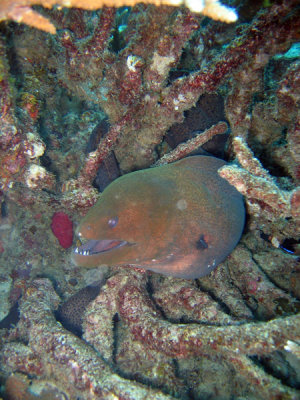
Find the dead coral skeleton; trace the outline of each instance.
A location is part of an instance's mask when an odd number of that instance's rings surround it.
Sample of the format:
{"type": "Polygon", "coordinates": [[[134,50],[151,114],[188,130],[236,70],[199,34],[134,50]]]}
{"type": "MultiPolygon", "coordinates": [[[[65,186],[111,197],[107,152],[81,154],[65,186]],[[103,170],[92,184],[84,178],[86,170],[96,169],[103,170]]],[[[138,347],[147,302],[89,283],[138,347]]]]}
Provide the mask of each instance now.
{"type": "MultiPolygon", "coordinates": [[[[108,363],[114,363],[114,357],[121,358],[123,344],[141,343],[142,353],[153,359],[161,355],[161,363],[166,364],[176,357],[180,365],[180,360],[193,357],[216,357],[224,363],[230,363],[249,384],[255,387],[256,398],[272,399],[279,395],[289,399],[297,399],[297,392],[283,385],[277,379],[267,374],[250,360],[249,355],[263,355],[280,349],[290,351],[292,343],[299,340],[299,316],[289,316],[272,320],[268,322],[242,322],[226,316],[227,321],[222,327],[198,322],[186,324],[171,322],[164,318],[156,305],[156,291],[152,302],[147,293],[146,287],[149,281],[149,273],[123,269],[109,279],[100,294],[89,307],[84,323],[85,339],[88,345],[60,326],[54,318],[53,311],[57,306],[59,299],[48,280],[44,279],[35,280],[27,289],[20,303],[20,321],[12,334],[6,339],[1,354],[1,363],[7,375],[16,371],[32,375],[39,379],[55,381],[62,385],[70,397],[83,396],[87,399],[106,399],[114,395],[119,398],[125,395],[130,399],[142,399],[146,396],[155,399],[170,399],[171,397],[151,388],[118,376],[99,355],[105,358],[108,363]],[[116,339],[113,323],[116,313],[126,330],[116,339]],[[118,340],[118,351],[115,355],[116,340],[118,340]],[[129,343],[125,338],[129,334],[129,343]],[[28,344],[21,344],[20,339],[28,344]]],[[[216,307],[215,311],[216,321],[223,319],[223,312],[209,296],[205,307],[201,292],[188,281],[184,281],[177,287],[181,291],[176,295],[177,306],[189,310],[189,300],[200,313],[198,318],[203,318],[206,310],[216,307]]],[[[140,355],[135,364],[140,363],[142,356],[140,355]]],[[[210,311],[207,316],[212,315],[210,311]]]]}
{"type": "Polygon", "coordinates": [[[23,129],[17,121],[14,111],[14,102],[12,94],[12,86],[9,81],[9,69],[6,58],[4,41],[0,38],[0,71],[1,75],[0,84],[1,91],[0,96],[0,167],[1,165],[0,189],[6,191],[13,187],[14,183],[19,182],[25,183],[26,186],[32,189],[44,187],[49,189],[53,188],[55,181],[54,175],[46,170],[45,168],[39,165],[39,158],[44,154],[45,146],[36,129],[31,122],[27,119],[26,131],[23,129]]]}
{"type": "Polygon", "coordinates": [[[155,166],[163,165],[169,163],[179,160],[190,154],[204,144],[214,137],[215,135],[222,134],[226,132],[228,128],[227,124],[225,122],[221,122],[208,129],[203,132],[199,133],[193,138],[184,143],[180,144],[173,150],[160,158],[155,164],[155,166]]]}
{"type": "MultiPolygon", "coordinates": [[[[55,6],[80,8],[87,10],[96,10],[105,7],[113,7],[132,6],[141,2],[136,0],[70,0],[72,1],[59,0],[1,0],[0,7],[0,21],[10,19],[20,23],[21,22],[41,30],[54,34],[56,33],[56,28],[47,18],[30,7],[32,5],[41,5],[47,8],[51,8],[55,6]]],[[[197,1],[189,0],[143,0],[143,3],[149,4],[153,4],[157,6],[163,5],[176,6],[185,5],[193,12],[200,13],[213,19],[229,23],[237,21],[237,15],[234,9],[222,4],[217,0],[201,0],[197,1]]]]}
{"type": "MultiPolygon", "coordinates": [[[[212,92],[234,72],[255,59],[263,58],[264,62],[259,64],[261,68],[266,64],[272,54],[289,47],[294,34],[291,30],[291,24],[296,27],[292,22],[278,24],[278,18],[284,17],[291,9],[292,4],[284,4],[281,8],[277,5],[260,15],[238,40],[234,41],[212,60],[206,68],[176,80],[170,85],[166,85],[168,74],[173,65],[179,60],[183,43],[198,26],[198,22],[186,14],[177,14],[176,19],[180,39],[170,47],[168,43],[173,40],[168,28],[168,17],[165,21],[164,39],[152,39],[157,48],[152,51],[141,49],[138,41],[130,42],[128,48],[121,52],[117,59],[110,53],[110,59],[114,60],[106,74],[106,78],[102,81],[101,74],[95,75],[95,81],[101,80],[102,92],[106,92],[104,99],[100,92],[95,94],[96,100],[110,117],[113,124],[108,134],[99,144],[96,150],[87,157],[85,164],[78,177],[79,186],[88,186],[93,181],[99,164],[106,155],[109,149],[113,148],[122,170],[127,171],[149,167],[155,160],[155,146],[159,144],[168,129],[174,123],[182,120],[184,111],[193,106],[201,94],[212,92]],[[136,63],[134,69],[128,61],[135,54],[136,63]],[[141,76],[148,78],[147,83],[143,86],[141,76]],[[116,86],[115,76],[122,77],[116,86]]],[[[62,45],[66,48],[67,58],[75,65],[80,64],[75,38],[69,37],[67,41],[62,40],[62,45]]],[[[85,98],[91,92],[86,92],[81,83],[77,68],[77,82],[64,80],[70,90],[81,95],[85,98]]],[[[147,10],[150,19],[161,18],[152,10],[147,10]]],[[[140,26],[141,30],[145,32],[151,27],[145,24],[140,26]]],[[[107,54],[107,48],[103,47],[103,54],[107,54]]],[[[69,70],[63,76],[68,77],[69,70]]],[[[249,71],[249,77],[254,72],[249,71]]]]}
{"type": "Polygon", "coordinates": [[[59,299],[49,281],[40,279],[33,282],[24,295],[20,307],[21,319],[17,327],[17,338],[28,341],[28,345],[13,341],[6,344],[2,350],[1,359],[1,369],[6,375],[16,370],[43,379],[64,383],[64,389],[71,398],[98,399],[125,398],[135,400],[148,398],[160,400],[172,399],[171,397],[163,394],[159,391],[122,378],[115,373],[111,369],[91,347],[63,328],[56,321],[52,311],[57,307],[59,299]]]}
{"type": "MultiPolygon", "coordinates": [[[[267,322],[252,322],[253,318],[245,308],[236,306],[240,292],[228,287],[230,279],[227,268],[223,264],[210,276],[199,281],[199,288],[194,282],[169,278],[160,278],[147,273],[129,270],[120,271],[108,280],[98,296],[90,305],[85,316],[84,329],[84,338],[103,355],[108,362],[123,360],[124,364],[130,371],[129,361],[130,357],[123,354],[130,344],[139,342],[147,359],[152,357],[166,363],[168,359],[176,359],[179,365],[183,359],[195,357],[206,358],[217,357],[220,363],[229,363],[248,384],[255,386],[257,398],[272,399],[277,396],[284,395],[291,399],[297,398],[296,391],[285,387],[276,379],[266,373],[249,358],[250,355],[265,355],[276,350],[283,349],[291,343],[299,339],[299,315],[273,319],[267,322]],[[116,354],[114,334],[116,327],[112,322],[116,313],[119,317],[119,337],[116,354]],[[222,304],[228,304],[236,314],[236,317],[229,316],[219,305],[220,300],[222,304]],[[208,293],[214,293],[219,302],[213,299],[208,293]],[[190,322],[180,324],[183,316],[190,322]],[[147,291],[150,283],[151,297],[147,291]],[[213,292],[217,281],[219,287],[213,292]],[[124,339],[128,334],[131,339],[124,339]]],[[[261,274],[260,268],[249,265],[249,270],[243,271],[234,278],[234,270],[237,263],[243,264],[246,260],[238,253],[244,249],[242,245],[235,251],[237,256],[228,261],[228,267],[232,268],[232,276],[237,286],[245,282],[245,275],[251,272],[253,280],[258,286],[256,291],[249,281],[249,295],[261,303],[261,297],[267,297],[264,306],[269,316],[275,316],[275,309],[271,310],[272,299],[268,301],[268,292],[274,290],[274,297],[285,296],[284,292],[273,285],[264,277],[260,283],[256,283],[256,275],[261,274]]],[[[138,347],[134,365],[142,366],[145,362],[139,354],[142,350],[138,347]]]]}
{"type": "MultiPolygon", "coordinates": [[[[194,398],[201,398],[206,391],[197,375],[202,372],[202,382],[208,381],[205,361],[212,361],[211,376],[216,372],[216,362],[234,372],[236,393],[226,392],[227,398],[236,398],[252,390],[256,399],[297,398],[298,393],[264,370],[254,358],[278,354],[299,354],[299,316],[295,315],[297,303],[290,283],[297,273],[295,256],[283,255],[275,248],[265,256],[252,252],[241,243],[231,255],[212,275],[197,282],[177,280],[128,269],[115,271],[95,301],[91,303],[84,318],[84,338],[89,345],[61,327],[52,314],[59,300],[48,280],[35,280],[26,290],[20,302],[21,322],[1,342],[3,374],[19,371],[38,379],[53,380],[63,383],[71,397],[98,398],[172,398],[166,393],[188,399],[187,391],[195,390],[194,398]],[[185,368],[184,362],[192,359],[199,370],[185,368]],[[286,316],[280,316],[282,305],[287,307],[286,316]],[[160,391],[152,389],[152,385],[164,389],[160,391]],[[120,375],[111,369],[112,364],[120,375]]],[[[36,134],[33,148],[9,147],[11,139],[16,145],[28,138],[18,126],[7,70],[1,82],[0,104],[4,122],[10,129],[3,128],[1,156],[7,173],[4,191],[13,183],[17,190],[7,195],[32,204],[39,199],[48,206],[52,201],[76,210],[91,206],[98,195],[91,185],[99,164],[112,148],[118,149],[125,172],[133,169],[142,159],[148,167],[155,161],[154,150],[171,124],[181,119],[183,112],[195,103],[200,94],[217,90],[221,83],[230,81],[232,72],[250,65],[245,76],[250,83],[260,75],[250,67],[263,68],[271,56],[288,48],[294,39],[298,21],[293,13],[294,1],[284,1],[265,10],[250,24],[201,71],[197,71],[167,84],[169,72],[180,58],[184,44],[199,25],[185,9],[174,16],[179,28],[176,44],[170,47],[174,37],[167,28],[151,41],[151,51],[139,48],[138,41],[153,29],[151,22],[161,11],[145,8],[149,22],[118,56],[109,51],[108,40],[115,15],[113,9],[102,9],[99,25],[85,49],[86,53],[80,51],[79,40],[66,30],[57,38],[62,56],[60,75],[63,84],[76,94],[84,91],[87,67],[100,65],[93,83],[101,90],[92,93],[100,105],[106,107],[112,121],[112,127],[95,151],[89,154],[77,178],[64,183],[63,193],[59,196],[40,191],[45,182],[26,178],[31,164],[39,166],[40,140],[36,134]],[[96,57],[97,53],[108,54],[111,62],[106,81],[102,79],[103,66],[107,59],[96,57]],[[136,159],[130,158],[128,148],[143,140],[142,150],[136,159]],[[20,171],[11,170],[10,159],[20,154],[20,171]],[[149,77],[147,84],[142,84],[141,75],[149,77]],[[38,149],[36,159],[31,160],[34,148],[38,149]],[[108,97],[103,100],[98,93],[105,93],[108,97]],[[23,190],[27,182],[32,189],[23,190]]],[[[249,213],[276,221],[284,217],[297,221],[299,209],[299,191],[281,189],[252,153],[243,139],[237,138],[232,142],[241,166],[227,166],[220,172],[248,197],[249,213]]],[[[210,136],[224,131],[228,126],[221,122],[165,156],[160,162],[171,162],[186,155],[210,136]]],[[[237,111],[236,117],[231,120],[232,129],[243,120],[251,100],[252,92],[240,97],[241,108],[236,110],[232,103],[227,103],[232,112],[237,111]]],[[[224,390],[222,385],[211,388],[212,397],[216,390],[224,390]]],[[[206,30],[211,39],[215,27],[206,30]]],[[[3,45],[1,59],[7,62],[3,45]]],[[[296,134],[290,131],[289,136],[296,142],[296,134]]],[[[33,172],[42,172],[35,166],[33,172]]]]}
{"type": "Polygon", "coordinates": [[[233,149],[241,166],[233,165],[229,165],[222,167],[219,171],[220,176],[226,179],[231,184],[241,193],[245,196],[249,209],[250,214],[257,217],[263,215],[271,221],[280,218],[286,218],[293,217],[296,219],[300,219],[300,186],[290,191],[284,190],[279,187],[275,180],[254,156],[242,137],[235,137],[233,140],[233,149]]]}
{"type": "MultiPolygon", "coordinates": [[[[33,189],[58,188],[59,201],[70,208],[84,209],[92,205],[98,196],[92,184],[100,164],[112,148],[123,173],[147,167],[157,161],[156,146],[160,144],[167,130],[175,123],[183,119],[183,112],[193,106],[201,94],[214,92],[223,83],[230,80],[231,74],[245,67],[254,60],[264,60],[256,63],[261,69],[274,53],[288,49],[296,34],[299,22],[293,8],[294,1],[285,1],[261,12],[241,33],[219,52],[208,60],[204,69],[194,72],[168,83],[169,72],[179,63],[184,45],[199,27],[199,19],[185,9],[175,11],[164,8],[163,12],[153,7],[133,8],[128,20],[128,29],[127,46],[117,54],[111,51],[110,44],[111,33],[114,28],[115,10],[105,7],[97,17],[99,23],[91,34],[84,21],[81,9],[74,14],[76,18],[81,16],[80,24],[73,26],[73,31],[66,29],[62,24],[61,35],[53,38],[53,45],[57,50],[56,65],[52,65],[56,70],[61,85],[77,96],[89,101],[91,99],[104,110],[109,117],[111,128],[107,134],[99,143],[95,151],[88,154],[77,177],[63,182],[62,194],[51,173],[38,173],[39,181],[30,178],[32,172],[46,167],[30,168],[28,159],[33,151],[17,147],[3,148],[4,171],[9,170],[9,175],[4,177],[6,191],[16,181],[23,183],[33,189]],[[10,159],[21,153],[20,171],[15,172],[10,170],[10,159]],[[86,37],[84,50],[80,34],[86,37]],[[89,71],[89,83],[86,79],[86,71],[89,71]],[[153,30],[153,22],[159,29],[153,30]],[[146,40],[149,46],[141,46],[146,40]]],[[[44,147],[32,122],[20,128],[16,119],[14,96],[6,75],[0,84],[6,88],[0,95],[4,114],[10,115],[10,127],[18,132],[19,142],[23,140],[22,130],[29,130],[34,133],[35,141],[28,142],[33,150],[44,147]]],[[[215,25],[206,28],[205,34],[213,38],[215,25]]],[[[1,140],[11,140],[12,134],[6,129],[1,140]]],[[[24,65],[32,70],[32,60],[23,58],[24,65]]],[[[1,54],[3,65],[7,64],[4,48],[1,54]]],[[[34,163],[39,164],[40,149],[34,163]]],[[[249,80],[252,74],[257,74],[248,68],[249,80]]],[[[47,66],[43,65],[40,70],[46,70],[47,66]]],[[[46,198],[52,195],[44,193],[46,198]]],[[[32,199],[37,195],[32,192],[32,199]]]]}

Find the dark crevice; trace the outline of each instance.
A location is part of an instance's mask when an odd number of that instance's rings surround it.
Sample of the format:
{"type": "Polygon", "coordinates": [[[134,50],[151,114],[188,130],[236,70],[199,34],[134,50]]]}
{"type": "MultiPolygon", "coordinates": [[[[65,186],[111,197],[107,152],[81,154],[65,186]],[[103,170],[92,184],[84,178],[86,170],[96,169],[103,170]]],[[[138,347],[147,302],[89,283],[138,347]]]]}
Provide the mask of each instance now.
{"type": "Polygon", "coordinates": [[[116,358],[118,350],[118,336],[119,338],[118,331],[119,321],[120,321],[118,313],[115,313],[112,320],[113,326],[112,332],[113,340],[113,344],[112,359],[114,364],[116,365],[116,358]]]}
{"type": "Polygon", "coordinates": [[[183,381],[185,386],[187,395],[189,400],[195,400],[199,397],[195,397],[193,389],[190,385],[190,383],[186,377],[182,376],[183,374],[181,373],[179,364],[177,359],[172,359],[172,360],[174,367],[175,376],[179,379],[183,381]]]}
{"type": "Polygon", "coordinates": [[[198,278],[196,281],[197,287],[200,291],[209,295],[212,299],[214,301],[219,305],[222,311],[230,316],[235,317],[234,314],[233,316],[229,307],[228,307],[224,301],[223,301],[218,297],[210,290],[205,289],[201,284],[201,282],[198,278]]]}
{"type": "Polygon", "coordinates": [[[286,359],[284,353],[280,351],[275,352],[264,356],[248,356],[251,360],[256,366],[260,368],[267,374],[279,380],[282,384],[294,389],[300,389],[300,384],[296,376],[295,377],[295,372],[286,359]],[[278,367],[278,360],[280,360],[281,367],[278,367]],[[275,357],[275,360],[272,359],[275,357]]]}
{"type": "Polygon", "coordinates": [[[158,304],[157,303],[154,297],[153,298],[154,293],[151,277],[147,280],[146,286],[146,290],[150,299],[157,310],[158,311],[159,311],[163,319],[168,320],[168,319],[162,307],[158,304]]]}
{"type": "MultiPolygon", "coordinates": [[[[195,324],[205,326],[214,326],[218,327],[223,325],[220,323],[216,323],[209,321],[201,321],[190,318],[183,316],[177,319],[168,317],[165,313],[163,309],[156,301],[154,297],[154,293],[151,280],[148,280],[146,287],[147,293],[150,298],[152,303],[155,307],[160,313],[162,318],[163,319],[175,325],[180,324],[184,324],[188,325],[191,324],[195,324]]],[[[222,302],[207,290],[201,288],[199,283],[198,289],[208,294],[221,306],[224,305],[224,312],[231,316],[230,311],[226,304],[222,302]]],[[[235,321],[238,323],[240,321],[235,321]]]]}
{"type": "Polygon", "coordinates": [[[287,295],[292,296],[288,290],[281,286],[273,279],[272,280],[272,276],[268,274],[269,273],[265,271],[259,263],[258,261],[253,258],[251,249],[249,248],[244,244],[245,248],[250,251],[252,260],[256,265],[261,273],[265,276],[266,280],[267,280],[279,290],[280,290],[287,295]]]}

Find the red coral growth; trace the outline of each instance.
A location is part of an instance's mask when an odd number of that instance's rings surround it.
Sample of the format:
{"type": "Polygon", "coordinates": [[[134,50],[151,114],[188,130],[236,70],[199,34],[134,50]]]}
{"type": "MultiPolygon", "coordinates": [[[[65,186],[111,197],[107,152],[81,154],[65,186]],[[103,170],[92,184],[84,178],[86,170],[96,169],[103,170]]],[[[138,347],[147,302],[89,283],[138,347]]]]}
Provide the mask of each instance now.
{"type": "Polygon", "coordinates": [[[73,239],[73,223],[69,217],[68,215],[63,212],[55,212],[52,218],[51,228],[54,235],[55,235],[59,242],[62,247],[66,249],[70,247],[72,245],[73,239]]]}

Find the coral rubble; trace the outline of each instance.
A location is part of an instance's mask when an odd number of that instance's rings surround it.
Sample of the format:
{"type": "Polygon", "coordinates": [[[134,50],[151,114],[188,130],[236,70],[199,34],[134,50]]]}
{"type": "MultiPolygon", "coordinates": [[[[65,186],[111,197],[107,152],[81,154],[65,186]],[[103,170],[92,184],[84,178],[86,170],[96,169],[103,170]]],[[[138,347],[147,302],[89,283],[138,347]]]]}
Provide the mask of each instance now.
{"type": "Polygon", "coordinates": [[[129,6],[116,9],[114,0],[57,1],[47,0],[2,0],[0,4],[0,289],[0,397],[11,399],[146,399],[228,399],[266,400],[299,398],[300,373],[299,344],[300,340],[299,189],[299,9],[297,0],[275,1],[265,7],[265,2],[223,2],[235,6],[241,19],[233,24],[222,23],[205,17],[216,17],[216,7],[224,14],[233,10],[217,1],[200,1],[194,14],[192,2],[183,2],[191,7],[170,7],[171,0],[135,4],[133,0],[120,3],[129,6]],[[226,132],[227,144],[222,150],[228,163],[218,172],[244,195],[248,214],[244,233],[238,246],[210,275],[197,280],[176,279],[126,266],[85,270],[71,264],[69,247],[79,220],[101,195],[93,185],[102,165],[111,172],[108,158],[113,156],[116,175],[171,162],[194,153],[211,138],[218,138],[226,132]],[[200,132],[190,118],[199,118],[199,110],[185,118],[198,99],[219,109],[215,119],[207,115],[200,132]],[[67,215],[68,238],[59,227],[60,245],[51,230],[52,216],[67,215]],[[176,131],[176,139],[170,149],[167,132],[176,131]],[[185,123],[192,132],[177,132],[185,123]],[[95,134],[103,128],[103,135],[95,134]]]}

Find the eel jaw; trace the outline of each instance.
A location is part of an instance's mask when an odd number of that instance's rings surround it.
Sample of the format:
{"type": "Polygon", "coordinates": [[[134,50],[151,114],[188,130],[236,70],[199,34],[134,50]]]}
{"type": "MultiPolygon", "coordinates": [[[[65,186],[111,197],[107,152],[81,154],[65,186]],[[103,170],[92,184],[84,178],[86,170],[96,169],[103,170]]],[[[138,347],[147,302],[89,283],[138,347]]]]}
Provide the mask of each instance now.
{"type": "Polygon", "coordinates": [[[122,247],[129,244],[127,241],[117,240],[109,240],[103,239],[105,240],[90,240],[78,247],[74,248],[74,253],[80,255],[85,256],[89,256],[114,250],[115,249],[122,247]]]}

